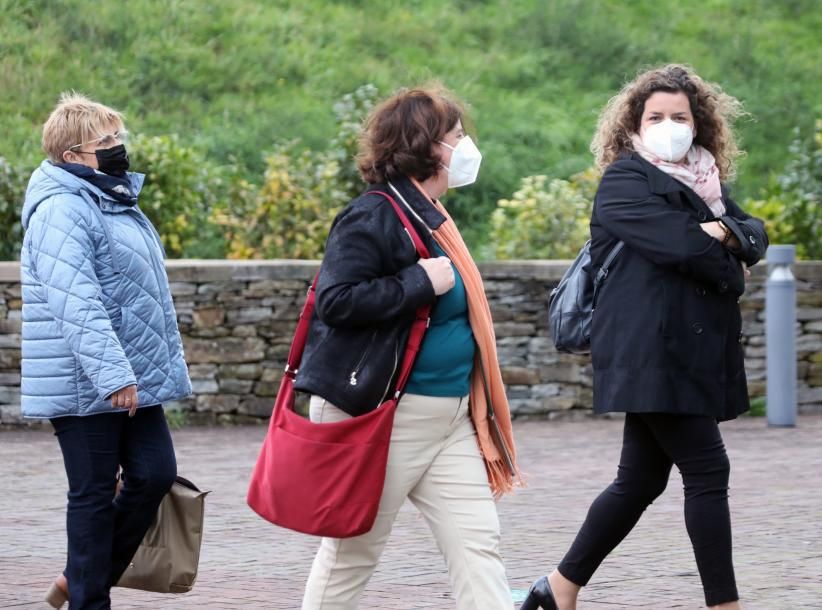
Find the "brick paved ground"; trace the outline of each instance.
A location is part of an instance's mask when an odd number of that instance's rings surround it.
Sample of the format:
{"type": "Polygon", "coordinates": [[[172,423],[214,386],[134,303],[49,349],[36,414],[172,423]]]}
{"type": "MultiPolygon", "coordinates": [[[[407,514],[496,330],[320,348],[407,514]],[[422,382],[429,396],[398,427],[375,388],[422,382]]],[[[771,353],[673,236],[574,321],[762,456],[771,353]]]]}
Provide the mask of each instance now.
{"type": "MultiPolygon", "coordinates": [[[[822,607],[822,418],[804,418],[797,429],[767,429],[762,419],[746,419],[722,425],[733,464],[731,486],[737,574],[746,609],[773,610],[822,607]]],[[[181,473],[214,492],[208,498],[205,539],[200,576],[193,593],[169,596],[115,589],[114,608],[297,609],[317,540],[270,526],[251,513],[244,503],[246,481],[264,432],[263,428],[190,429],[174,432],[181,473]]],[[[524,468],[531,474],[531,487],[500,503],[508,575],[517,598],[534,578],[549,569],[561,558],[583,518],[590,501],[614,475],[622,425],[617,421],[583,422],[521,422],[515,426],[524,468]]],[[[0,608],[42,608],[41,594],[60,569],[64,554],[64,475],[56,440],[46,431],[0,432],[0,608]]],[[[668,490],[649,510],[635,530],[602,567],[582,596],[579,609],[652,608],[701,608],[702,595],[682,516],[682,493],[678,474],[673,475],[668,490]]],[[[361,608],[404,609],[453,609],[441,558],[426,527],[413,508],[407,505],[400,515],[382,562],[370,583],[361,608]]]]}

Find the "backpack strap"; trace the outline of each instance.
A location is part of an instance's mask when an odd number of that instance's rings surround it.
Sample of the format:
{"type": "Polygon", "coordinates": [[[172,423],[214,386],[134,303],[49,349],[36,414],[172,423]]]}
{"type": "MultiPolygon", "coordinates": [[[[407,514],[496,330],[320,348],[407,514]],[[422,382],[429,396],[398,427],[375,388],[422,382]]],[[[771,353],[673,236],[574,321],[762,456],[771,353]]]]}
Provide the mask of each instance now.
{"type": "Polygon", "coordinates": [[[596,287],[604,281],[609,273],[610,267],[617,256],[621,251],[625,245],[623,241],[619,241],[612,249],[606,258],[603,264],[598,271],[595,278],[594,283],[596,287]]]}

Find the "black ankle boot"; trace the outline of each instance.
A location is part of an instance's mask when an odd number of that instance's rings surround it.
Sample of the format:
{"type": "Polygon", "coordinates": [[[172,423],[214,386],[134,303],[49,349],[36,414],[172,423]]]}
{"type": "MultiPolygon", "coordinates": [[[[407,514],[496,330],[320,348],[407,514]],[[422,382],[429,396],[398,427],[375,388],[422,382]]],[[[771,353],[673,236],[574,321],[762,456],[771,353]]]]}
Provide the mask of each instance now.
{"type": "Polygon", "coordinates": [[[527,597],[520,608],[520,610],[558,610],[547,576],[543,576],[534,583],[529,590],[527,597]]]}

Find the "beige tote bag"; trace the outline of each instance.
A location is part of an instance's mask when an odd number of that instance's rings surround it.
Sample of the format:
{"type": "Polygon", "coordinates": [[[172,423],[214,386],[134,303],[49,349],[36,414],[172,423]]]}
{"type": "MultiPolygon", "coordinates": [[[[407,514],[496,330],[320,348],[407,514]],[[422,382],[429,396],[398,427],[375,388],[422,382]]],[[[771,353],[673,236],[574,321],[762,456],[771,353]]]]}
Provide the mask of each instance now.
{"type": "Polygon", "coordinates": [[[118,582],[117,586],[161,593],[185,593],[192,589],[197,575],[203,530],[205,496],[210,492],[201,492],[192,482],[178,476],[159,507],[156,518],[147,531],[131,562],[118,582]]]}

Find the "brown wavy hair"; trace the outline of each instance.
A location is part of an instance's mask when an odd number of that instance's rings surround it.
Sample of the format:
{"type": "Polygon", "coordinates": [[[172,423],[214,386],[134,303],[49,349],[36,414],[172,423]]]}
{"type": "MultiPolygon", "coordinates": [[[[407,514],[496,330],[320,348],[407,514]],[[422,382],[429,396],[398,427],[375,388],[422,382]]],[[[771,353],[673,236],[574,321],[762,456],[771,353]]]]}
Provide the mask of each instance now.
{"type": "Polygon", "coordinates": [[[595,157],[596,164],[601,171],[614,162],[622,151],[633,150],[631,135],[639,132],[645,102],[654,93],[660,91],[672,93],[681,92],[688,97],[696,128],[695,142],[710,151],[715,158],[720,177],[724,181],[732,180],[736,173],[735,161],[744,153],[738,148],[732,126],[734,121],[745,113],[739,100],[723,92],[719,85],[704,81],[688,66],[677,64],[669,64],[662,67],[642,72],[624,86],[619,93],[608,101],[600,115],[595,136],[591,144],[591,150],[595,157]]]}
{"type": "Polygon", "coordinates": [[[422,182],[439,172],[440,158],[434,151],[434,144],[445,136],[465,114],[463,104],[449,91],[437,83],[427,86],[399,90],[381,103],[372,111],[365,123],[359,142],[359,152],[356,159],[360,174],[367,183],[380,183],[406,175],[422,182]]]}

